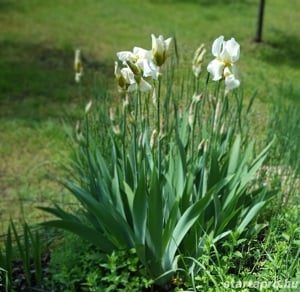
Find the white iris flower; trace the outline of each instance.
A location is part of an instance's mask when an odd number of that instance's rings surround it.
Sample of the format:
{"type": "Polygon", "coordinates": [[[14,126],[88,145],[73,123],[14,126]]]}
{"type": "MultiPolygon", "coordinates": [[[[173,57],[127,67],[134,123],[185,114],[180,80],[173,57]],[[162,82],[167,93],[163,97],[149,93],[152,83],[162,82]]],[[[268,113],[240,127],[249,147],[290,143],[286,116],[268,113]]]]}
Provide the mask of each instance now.
{"type": "Polygon", "coordinates": [[[240,46],[233,37],[229,41],[224,41],[224,36],[221,36],[215,40],[212,46],[212,53],[215,59],[209,63],[207,68],[208,72],[212,75],[212,78],[215,82],[224,78],[225,80],[225,90],[226,94],[230,89],[231,90],[240,86],[240,81],[236,78],[236,74],[237,70],[235,63],[239,60],[240,54],[240,46]]]}
{"type": "Polygon", "coordinates": [[[143,92],[151,90],[152,88],[151,84],[150,84],[141,77],[137,79],[134,73],[128,65],[120,70],[118,66],[118,62],[115,62],[115,74],[119,87],[123,90],[125,90],[129,92],[135,91],[138,89],[142,91],[143,92]]]}
{"type": "Polygon", "coordinates": [[[134,63],[137,67],[141,69],[144,77],[152,77],[153,79],[157,79],[157,68],[155,64],[153,63],[151,51],[143,49],[144,48],[134,47],[133,52],[127,51],[122,51],[117,53],[117,58],[118,56],[119,60],[123,62],[124,65],[128,61],[134,63]]]}

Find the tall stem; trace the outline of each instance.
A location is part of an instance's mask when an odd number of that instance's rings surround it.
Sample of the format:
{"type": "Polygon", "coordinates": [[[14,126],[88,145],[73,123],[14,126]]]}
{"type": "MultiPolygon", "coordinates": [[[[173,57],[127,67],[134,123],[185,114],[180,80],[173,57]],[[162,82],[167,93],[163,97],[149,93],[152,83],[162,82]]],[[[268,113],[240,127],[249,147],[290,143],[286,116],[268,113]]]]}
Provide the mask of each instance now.
{"type": "Polygon", "coordinates": [[[191,148],[191,152],[192,162],[194,158],[195,144],[195,129],[198,115],[199,111],[199,106],[198,102],[196,102],[195,109],[193,115],[194,113],[194,117],[192,129],[192,133],[191,137],[192,135],[191,148]]]}
{"type": "Polygon", "coordinates": [[[140,110],[140,95],[141,93],[139,89],[138,89],[136,93],[134,105],[134,114],[133,133],[134,153],[133,157],[134,161],[133,165],[134,169],[135,179],[135,187],[137,186],[138,176],[138,138],[139,140],[138,133],[138,119],[141,118],[139,112],[141,113],[140,110]]]}
{"type": "Polygon", "coordinates": [[[126,176],[125,172],[125,168],[126,154],[126,142],[127,124],[127,115],[128,107],[129,105],[127,104],[128,100],[128,97],[126,92],[125,102],[123,106],[123,120],[122,137],[122,151],[123,159],[122,157],[123,166],[122,164],[123,170],[123,172],[126,176]]]}
{"type": "Polygon", "coordinates": [[[161,132],[161,126],[160,109],[160,104],[161,86],[161,76],[160,71],[159,69],[158,82],[157,99],[157,124],[158,142],[158,173],[160,177],[161,169],[161,132]]]}

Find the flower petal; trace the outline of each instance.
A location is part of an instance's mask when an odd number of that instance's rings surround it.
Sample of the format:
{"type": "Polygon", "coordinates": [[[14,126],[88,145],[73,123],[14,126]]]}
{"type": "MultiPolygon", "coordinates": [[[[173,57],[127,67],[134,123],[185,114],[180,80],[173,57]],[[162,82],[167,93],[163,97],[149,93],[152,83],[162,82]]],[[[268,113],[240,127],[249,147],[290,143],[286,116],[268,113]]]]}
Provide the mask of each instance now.
{"type": "Polygon", "coordinates": [[[237,78],[236,80],[235,77],[233,74],[225,78],[225,87],[226,89],[224,90],[228,91],[231,90],[240,86],[240,82],[237,78]]]}
{"type": "Polygon", "coordinates": [[[222,51],[224,48],[224,36],[220,36],[220,37],[216,39],[213,43],[212,48],[212,52],[213,56],[218,57],[219,57],[222,52],[222,51]]]}
{"type": "Polygon", "coordinates": [[[152,59],[152,53],[150,50],[146,50],[138,47],[134,47],[133,52],[133,53],[136,57],[136,66],[138,66],[143,72],[143,76],[146,77],[152,77],[153,79],[157,79],[157,68],[152,59]]]}
{"type": "Polygon", "coordinates": [[[121,73],[124,78],[125,79],[127,84],[132,84],[136,83],[133,72],[132,72],[130,68],[126,67],[121,69],[121,73]]]}
{"type": "Polygon", "coordinates": [[[225,46],[226,50],[230,56],[230,60],[231,62],[235,62],[238,61],[240,54],[240,46],[236,41],[234,38],[229,39],[231,40],[226,41],[226,42],[225,46]]]}
{"type": "Polygon", "coordinates": [[[139,89],[143,92],[150,91],[152,88],[152,86],[146,81],[142,78],[140,81],[139,85],[139,89]]]}
{"type": "Polygon", "coordinates": [[[146,77],[150,77],[154,79],[157,79],[158,74],[158,70],[155,64],[144,59],[136,63],[143,71],[143,76],[146,77]]]}
{"type": "Polygon", "coordinates": [[[196,66],[198,65],[193,65],[192,68],[193,72],[195,77],[198,78],[201,72],[201,66],[202,68],[201,63],[200,65],[196,66]]]}
{"type": "Polygon", "coordinates": [[[237,79],[236,79],[234,74],[225,74],[225,92],[226,94],[231,90],[236,88],[240,86],[240,81],[237,79]]]}
{"type": "Polygon", "coordinates": [[[129,86],[127,90],[128,92],[132,92],[137,90],[137,83],[136,83],[129,85],[129,86]]]}
{"type": "Polygon", "coordinates": [[[223,72],[225,64],[221,61],[217,60],[219,59],[215,59],[209,63],[207,68],[208,72],[214,77],[212,79],[215,81],[222,79],[223,75],[223,72]]]}
{"type": "Polygon", "coordinates": [[[153,34],[151,34],[152,44],[152,51],[157,51],[158,45],[158,41],[155,35],[153,34]]]}
{"type": "Polygon", "coordinates": [[[135,61],[135,57],[133,53],[129,51],[121,51],[116,54],[120,61],[124,62],[123,63],[127,61],[131,61],[131,62],[135,61]]]}
{"type": "Polygon", "coordinates": [[[137,59],[144,58],[148,59],[151,58],[151,51],[138,47],[134,47],[133,50],[133,54],[137,59]]]}
{"type": "Polygon", "coordinates": [[[169,38],[164,41],[165,45],[165,47],[167,54],[167,56],[170,50],[170,46],[172,42],[172,37],[169,38]]]}

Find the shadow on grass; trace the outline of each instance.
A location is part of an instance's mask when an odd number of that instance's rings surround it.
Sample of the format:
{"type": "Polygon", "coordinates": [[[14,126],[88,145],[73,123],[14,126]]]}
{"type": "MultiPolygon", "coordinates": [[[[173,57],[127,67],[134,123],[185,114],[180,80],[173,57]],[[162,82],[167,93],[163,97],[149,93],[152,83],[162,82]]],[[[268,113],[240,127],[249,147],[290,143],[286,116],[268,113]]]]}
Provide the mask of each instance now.
{"type": "Polygon", "coordinates": [[[212,6],[213,5],[217,5],[240,4],[253,4],[253,0],[252,2],[249,0],[149,0],[150,2],[155,3],[162,3],[160,4],[167,3],[174,3],[178,2],[187,3],[192,3],[202,5],[212,6]]]}
{"type": "Polygon", "coordinates": [[[266,61],[274,64],[283,65],[287,65],[292,67],[299,68],[300,60],[300,39],[294,35],[290,35],[286,32],[278,30],[274,30],[275,36],[271,39],[262,44],[266,45],[262,49],[262,58],[266,61]]]}
{"type": "MultiPolygon", "coordinates": [[[[77,115],[79,108],[85,105],[95,92],[95,84],[101,82],[102,79],[113,78],[112,65],[98,62],[87,56],[84,62],[85,70],[85,74],[82,81],[80,94],[79,85],[75,83],[74,78],[73,64],[74,60],[74,52],[73,48],[68,48],[60,49],[51,47],[45,44],[18,43],[11,41],[2,41],[0,45],[0,117],[8,119],[25,119],[38,121],[47,118],[77,115]]],[[[82,108],[80,108],[80,115],[82,112],[82,108]]]]}
{"type": "Polygon", "coordinates": [[[0,12],[3,13],[3,12],[8,10],[14,8],[14,1],[12,0],[0,0],[0,12]]]}

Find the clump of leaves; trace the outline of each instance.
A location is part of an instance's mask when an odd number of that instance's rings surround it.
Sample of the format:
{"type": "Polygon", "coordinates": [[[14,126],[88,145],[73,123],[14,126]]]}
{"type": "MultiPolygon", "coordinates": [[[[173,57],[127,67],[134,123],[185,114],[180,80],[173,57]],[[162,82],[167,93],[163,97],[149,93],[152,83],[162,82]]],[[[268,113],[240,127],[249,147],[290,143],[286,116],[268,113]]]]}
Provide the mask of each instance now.
{"type": "Polygon", "coordinates": [[[54,248],[51,255],[50,270],[50,276],[46,287],[58,291],[141,291],[148,288],[152,285],[153,281],[146,276],[146,272],[139,260],[134,249],[129,250],[115,251],[110,254],[105,254],[96,247],[71,235],[66,235],[65,241],[54,248]]]}
{"type": "Polygon", "coordinates": [[[7,289],[15,289],[21,291],[28,288],[33,289],[42,287],[42,282],[45,277],[47,277],[47,270],[48,254],[44,248],[44,244],[41,239],[40,231],[30,226],[26,223],[23,224],[21,231],[17,229],[16,224],[11,220],[6,236],[6,239],[4,243],[3,249],[0,249],[0,267],[6,272],[5,283],[7,289]]]}

